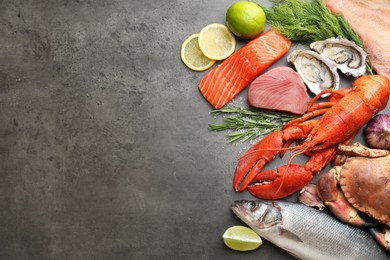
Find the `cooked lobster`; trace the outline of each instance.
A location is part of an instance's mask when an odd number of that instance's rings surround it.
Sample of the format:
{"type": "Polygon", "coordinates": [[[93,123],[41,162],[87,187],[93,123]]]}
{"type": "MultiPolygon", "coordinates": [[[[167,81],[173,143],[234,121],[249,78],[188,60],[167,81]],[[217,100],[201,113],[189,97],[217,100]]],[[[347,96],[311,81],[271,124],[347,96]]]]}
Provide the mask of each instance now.
{"type": "Polygon", "coordinates": [[[304,115],[287,123],[282,130],[277,130],[265,137],[253,146],[243,155],[239,158],[234,177],[233,187],[237,191],[242,191],[246,189],[254,196],[263,199],[279,199],[290,195],[301,189],[312,180],[313,174],[317,174],[337,156],[338,152],[337,146],[341,143],[345,144],[349,143],[362,127],[377,113],[386,107],[390,94],[390,83],[387,77],[379,75],[368,75],[356,79],[351,88],[340,90],[334,90],[330,89],[324,90],[311,100],[308,112],[304,115]],[[288,163],[273,170],[262,170],[266,164],[274,159],[279,153],[283,154],[287,150],[292,150],[293,152],[288,163]],[[311,156],[304,166],[290,162],[297,154],[305,154],[311,156]],[[327,93],[331,94],[328,102],[314,104],[322,95],[327,93]],[[295,141],[301,141],[295,147],[288,147],[295,141]],[[322,116],[317,120],[311,119],[317,116],[322,116]]]}

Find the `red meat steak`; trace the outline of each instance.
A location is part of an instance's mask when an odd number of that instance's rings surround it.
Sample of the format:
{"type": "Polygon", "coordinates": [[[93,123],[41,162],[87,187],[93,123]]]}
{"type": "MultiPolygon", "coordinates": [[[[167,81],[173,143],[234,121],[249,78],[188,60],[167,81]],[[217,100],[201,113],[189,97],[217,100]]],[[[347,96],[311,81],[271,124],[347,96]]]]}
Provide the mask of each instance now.
{"type": "Polygon", "coordinates": [[[390,1],[386,0],[325,0],[326,6],[334,13],[339,13],[343,15],[354,31],[358,34],[362,41],[363,45],[369,56],[370,63],[377,73],[386,76],[390,79],[390,52],[387,50],[390,45],[390,1]]]}
{"type": "Polygon", "coordinates": [[[273,110],[283,111],[301,115],[307,111],[309,99],[304,82],[303,81],[299,74],[289,67],[277,67],[260,76],[251,83],[248,92],[248,104],[254,107],[273,110]]]}

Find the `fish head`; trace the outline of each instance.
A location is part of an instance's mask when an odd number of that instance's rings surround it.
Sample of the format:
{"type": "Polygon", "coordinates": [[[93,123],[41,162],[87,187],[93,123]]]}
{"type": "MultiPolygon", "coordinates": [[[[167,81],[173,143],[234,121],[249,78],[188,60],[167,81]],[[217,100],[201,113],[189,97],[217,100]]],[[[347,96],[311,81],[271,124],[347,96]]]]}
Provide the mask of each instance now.
{"type": "Polygon", "coordinates": [[[243,221],[249,226],[256,230],[262,230],[270,228],[282,222],[282,216],[280,208],[277,206],[276,202],[273,203],[268,201],[256,200],[238,200],[233,203],[232,208],[233,212],[243,221]]]}

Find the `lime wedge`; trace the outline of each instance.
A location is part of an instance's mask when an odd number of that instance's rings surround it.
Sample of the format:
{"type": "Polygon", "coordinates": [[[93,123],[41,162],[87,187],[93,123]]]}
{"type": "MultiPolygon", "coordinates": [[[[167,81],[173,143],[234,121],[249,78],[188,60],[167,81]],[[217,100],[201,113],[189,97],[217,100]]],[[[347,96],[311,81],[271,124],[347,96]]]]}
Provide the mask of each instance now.
{"type": "Polygon", "coordinates": [[[222,236],[223,239],[225,244],[230,248],[239,251],[248,251],[253,250],[257,248],[262,245],[262,240],[259,235],[249,228],[244,226],[233,226],[229,228],[228,228],[222,236]]]}

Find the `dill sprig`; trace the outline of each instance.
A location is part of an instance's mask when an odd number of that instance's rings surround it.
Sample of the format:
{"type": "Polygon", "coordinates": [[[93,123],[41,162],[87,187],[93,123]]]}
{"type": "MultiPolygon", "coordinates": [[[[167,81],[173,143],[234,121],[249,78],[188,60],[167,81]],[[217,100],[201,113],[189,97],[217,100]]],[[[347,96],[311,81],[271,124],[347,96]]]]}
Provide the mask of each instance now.
{"type": "Polygon", "coordinates": [[[221,124],[209,124],[209,130],[216,131],[232,130],[233,132],[227,134],[227,141],[230,143],[240,140],[243,142],[257,138],[257,137],[265,135],[271,132],[282,128],[285,123],[296,117],[288,114],[248,109],[240,107],[227,107],[219,109],[213,110],[210,113],[217,115],[231,115],[225,118],[221,124]]]}
{"type": "Polygon", "coordinates": [[[289,40],[306,44],[317,41],[339,36],[346,38],[354,42],[361,47],[363,46],[361,39],[359,37],[353,30],[345,19],[343,15],[337,14],[332,14],[328,9],[322,0],[314,0],[310,1],[302,0],[270,0],[274,4],[270,9],[260,4],[266,15],[267,23],[273,28],[285,36],[289,40]]]}
{"type": "MultiPolygon", "coordinates": [[[[267,23],[274,29],[283,35],[288,39],[294,42],[298,42],[304,44],[309,44],[313,42],[339,36],[355,42],[358,46],[363,47],[362,40],[353,30],[342,14],[332,14],[325,4],[323,0],[314,0],[310,1],[304,0],[270,0],[274,4],[270,9],[259,3],[266,15],[267,23]]],[[[370,74],[373,74],[373,70],[368,61],[366,63],[366,67],[370,74]]]]}

